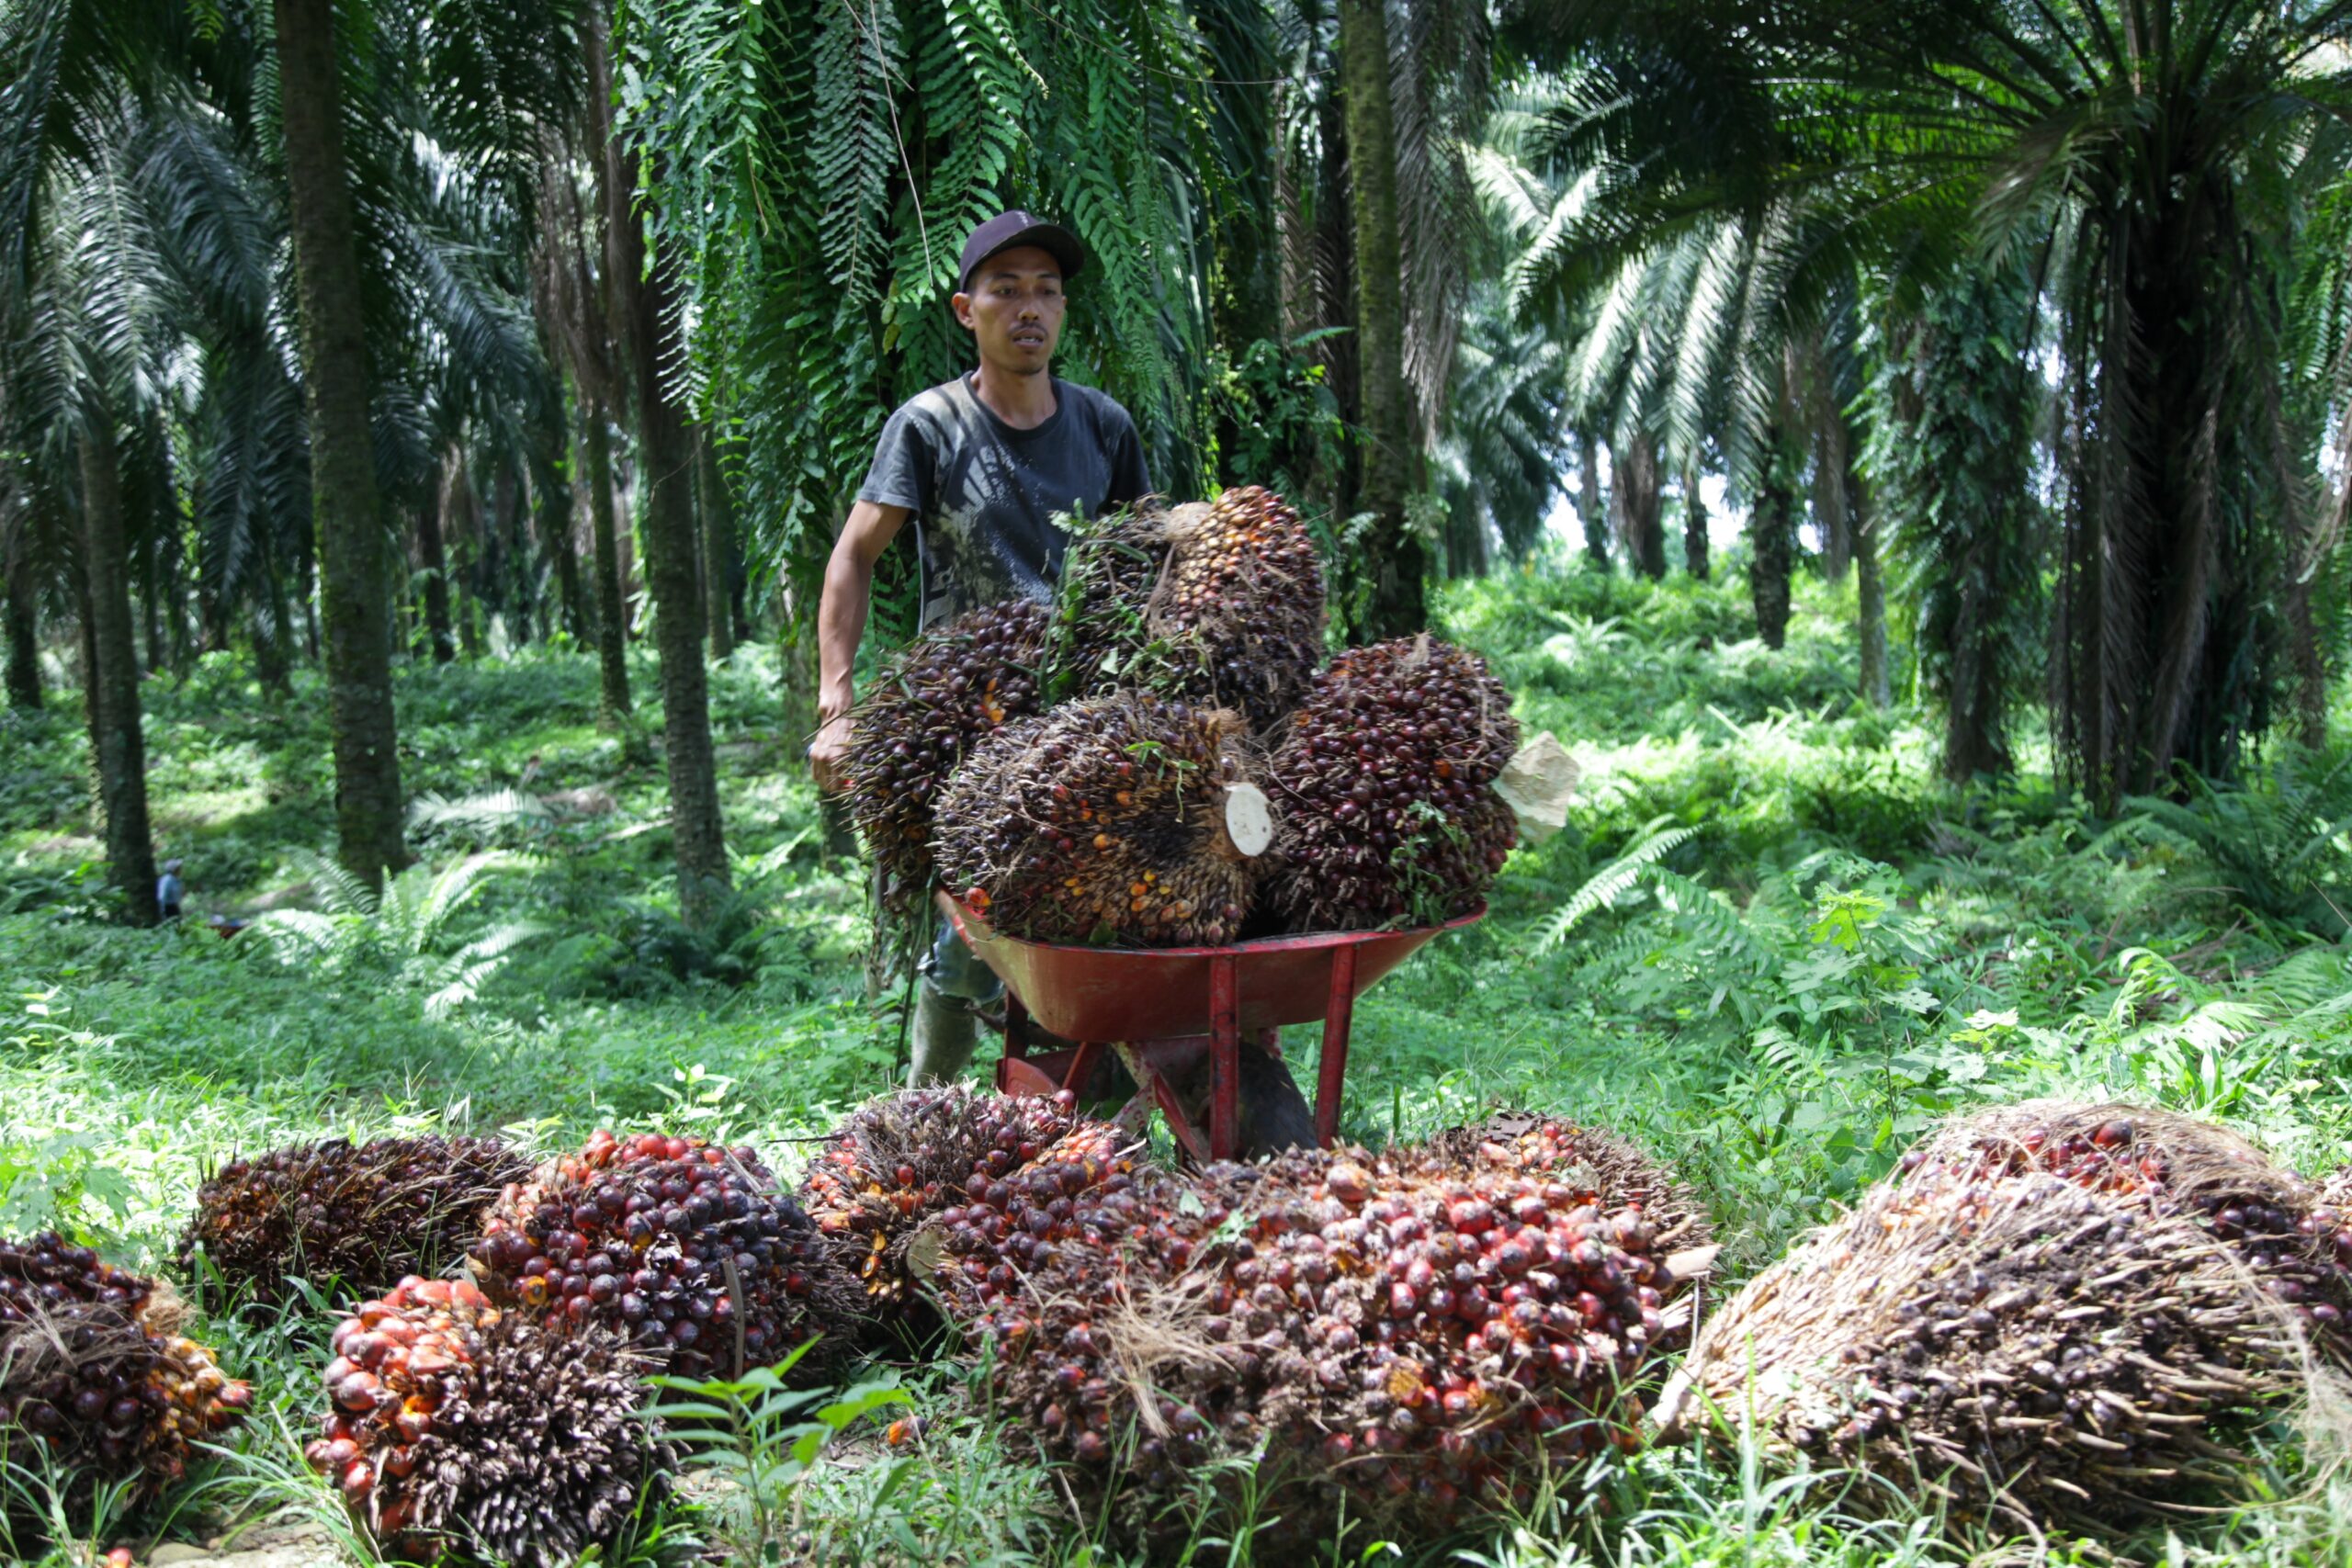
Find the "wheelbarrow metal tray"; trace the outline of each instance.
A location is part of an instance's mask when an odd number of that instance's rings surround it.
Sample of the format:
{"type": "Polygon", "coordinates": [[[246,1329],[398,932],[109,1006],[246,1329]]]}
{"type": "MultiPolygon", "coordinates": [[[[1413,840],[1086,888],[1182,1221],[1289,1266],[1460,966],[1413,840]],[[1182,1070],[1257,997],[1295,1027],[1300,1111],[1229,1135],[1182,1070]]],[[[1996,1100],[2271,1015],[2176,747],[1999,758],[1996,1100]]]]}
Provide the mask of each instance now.
{"type": "Polygon", "coordinates": [[[1407,930],[1314,933],[1267,938],[1220,947],[1125,949],[1036,943],[996,933],[977,912],[942,892],[941,903],[974,953],[1008,985],[1039,1027],[1054,1034],[1078,1041],[1121,1042],[1211,1033],[1212,1028],[1211,965],[1218,958],[1235,961],[1239,1029],[1245,1032],[1318,1021],[1332,1006],[1331,982],[1335,955],[1349,950],[1354,957],[1351,1002],[1439,932],[1470,924],[1484,915],[1484,906],[1442,925],[1407,930]]]}

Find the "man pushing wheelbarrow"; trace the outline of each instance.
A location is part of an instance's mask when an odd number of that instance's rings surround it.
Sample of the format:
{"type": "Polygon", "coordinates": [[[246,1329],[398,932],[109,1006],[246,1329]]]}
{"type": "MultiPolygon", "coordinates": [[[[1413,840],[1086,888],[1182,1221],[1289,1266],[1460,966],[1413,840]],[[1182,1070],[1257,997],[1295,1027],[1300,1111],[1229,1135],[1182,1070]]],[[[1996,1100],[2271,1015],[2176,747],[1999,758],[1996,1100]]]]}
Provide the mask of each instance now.
{"type": "MultiPolygon", "coordinates": [[[[854,698],[852,671],[868,616],[876,562],[908,522],[914,523],[920,570],[920,628],[927,630],[966,610],[1015,595],[1049,603],[1059,580],[1067,538],[1056,513],[1090,517],[1141,501],[1151,489],[1140,440],[1129,412],[1105,393],[1055,378],[1049,370],[1065,317],[1068,286],[1085,270],[1085,251],[1069,231],[1014,209],[978,225],[965,243],[950,308],[975,341],[978,368],[921,393],[893,412],[827,567],[819,613],[820,727],[808,752],[820,788],[840,789],[854,698]]],[[[910,1084],[953,1079],[967,1067],[975,1049],[978,1014],[1000,1002],[1004,987],[942,917],[922,969],[911,1033],[910,1084]]],[[[1261,1060],[1244,1068],[1245,1099],[1271,1104],[1274,1116],[1259,1140],[1272,1146],[1312,1138],[1305,1102],[1279,1065],[1261,1060]]]]}

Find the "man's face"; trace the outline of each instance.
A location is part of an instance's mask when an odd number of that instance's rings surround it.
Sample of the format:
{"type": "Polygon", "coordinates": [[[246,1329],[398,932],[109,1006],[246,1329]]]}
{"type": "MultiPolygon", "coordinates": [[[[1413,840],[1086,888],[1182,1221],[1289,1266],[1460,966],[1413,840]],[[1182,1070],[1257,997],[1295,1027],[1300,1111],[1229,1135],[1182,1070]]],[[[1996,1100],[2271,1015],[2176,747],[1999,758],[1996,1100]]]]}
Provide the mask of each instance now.
{"type": "Polygon", "coordinates": [[[983,262],[971,279],[969,290],[954,295],[952,305],[960,322],[973,333],[981,361],[1014,374],[1036,375],[1047,369],[1062,325],[1066,303],[1058,263],[1043,248],[1023,246],[1001,252],[983,262]]]}

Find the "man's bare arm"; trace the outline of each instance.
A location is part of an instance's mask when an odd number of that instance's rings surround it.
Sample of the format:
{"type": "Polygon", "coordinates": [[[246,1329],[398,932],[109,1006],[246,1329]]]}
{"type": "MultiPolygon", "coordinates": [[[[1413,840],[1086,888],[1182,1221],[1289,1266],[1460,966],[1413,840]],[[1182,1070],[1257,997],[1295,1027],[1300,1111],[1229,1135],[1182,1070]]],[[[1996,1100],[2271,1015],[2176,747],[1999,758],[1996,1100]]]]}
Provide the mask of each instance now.
{"type": "Polygon", "coordinates": [[[859,501],[853,507],[829,558],[819,608],[818,627],[820,728],[808,749],[813,776],[821,789],[837,789],[844,783],[841,772],[850,737],[849,713],[854,702],[853,673],[856,653],[868,618],[874,567],[910,515],[909,509],[859,501]]]}

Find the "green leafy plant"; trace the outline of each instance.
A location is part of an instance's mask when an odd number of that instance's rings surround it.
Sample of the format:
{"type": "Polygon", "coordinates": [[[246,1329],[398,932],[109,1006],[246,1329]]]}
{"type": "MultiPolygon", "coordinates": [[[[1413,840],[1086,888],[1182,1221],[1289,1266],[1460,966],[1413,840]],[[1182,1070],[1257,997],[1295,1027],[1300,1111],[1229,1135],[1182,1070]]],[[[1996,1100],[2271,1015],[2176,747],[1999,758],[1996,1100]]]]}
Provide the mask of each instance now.
{"type": "MultiPolygon", "coordinates": [[[[739,1379],[695,1381],[663,1375],[649,1380],[667,1396],[646,1409],[646,1417],[662,1421],[673,1438],[694,1450],[702,1462],[737,1483],[735,1492],[717,1508],[730,1555],[736,1562],[782,1562],[801,1521],[801,1490],[827,1450],[865,1416],[912,1402],[892,1375],[871,1380],[839,1393],[789,1387],[794,1370],[814,1346],[804,1343],[775,1367],[752,1369],[739,1379]]],[[[912,1461],[902,1458],[880,1461],[902,1470],[912,1461]]]]}

